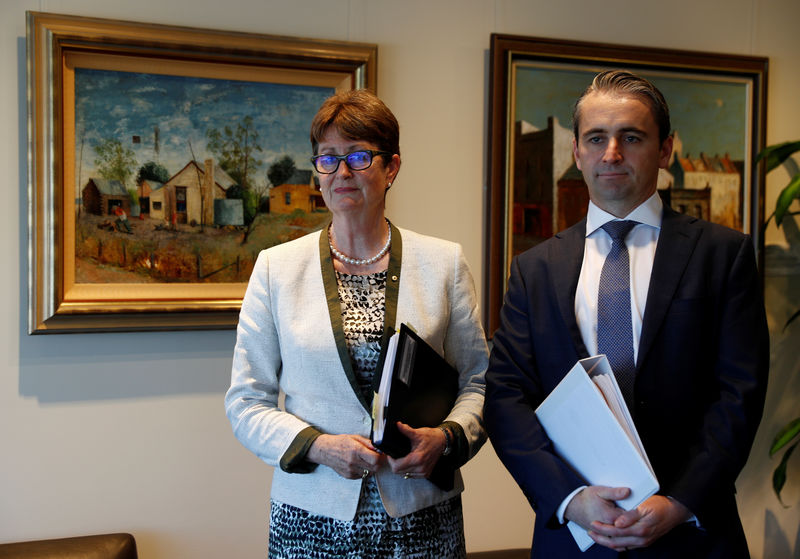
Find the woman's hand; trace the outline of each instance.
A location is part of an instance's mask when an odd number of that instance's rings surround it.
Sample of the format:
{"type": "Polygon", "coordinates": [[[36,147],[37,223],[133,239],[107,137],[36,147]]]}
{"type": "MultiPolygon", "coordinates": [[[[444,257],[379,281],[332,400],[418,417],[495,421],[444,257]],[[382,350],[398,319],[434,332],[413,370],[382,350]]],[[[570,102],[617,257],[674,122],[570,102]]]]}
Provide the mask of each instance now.
{"type": "Polygon", "coordinates": [[[375,472],[386,459],[385,455],[378,452],[369,439],[358,435],[337,435],[323,434],[316,438],[309,449],[306,458],[312,462],[325,465],[331,468],[344,478],[353,479],[364,477],[370,473],[375,472]]]}
{"type": "Polygon", "coordinates": [[[441,429],[424,427],[416,429],[397,421],[397,426],[401,434],[409,438],[411,442],[411,451],[404,457],[397,459],[388,458],[389,465],[394,473],[406,475],[407,477],[422,478],[429,477],[446,446],[446,438],[441,429]]]}

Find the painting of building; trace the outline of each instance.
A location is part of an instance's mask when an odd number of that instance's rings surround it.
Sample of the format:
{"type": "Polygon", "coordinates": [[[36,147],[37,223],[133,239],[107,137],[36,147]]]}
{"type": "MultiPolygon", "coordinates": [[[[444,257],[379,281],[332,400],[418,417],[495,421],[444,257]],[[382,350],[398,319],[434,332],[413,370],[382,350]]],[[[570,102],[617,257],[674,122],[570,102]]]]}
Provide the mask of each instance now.
{"type": "MultiPolygon", "coordinates": [[[[743,225],[742,204],[742,162],[734,162],[727,153],[721,157],[717,155],[712,157],[702,152],[696,158],[688,154],[684,157],[679,151],[675,156],[670,169],[675,178],[674,190],[671,196],[673,208],[680,211],[679,199],[685,199],[691,208],[691,201],[706,198],[708,207],[705,219],[736,229],[741,230],[743,225]],[[696,191],[696,194],[678,193],[681,189],[689,191],[696,191]]],[[[696,208],[690,212],[693,216],[700,209],[696,208]]]]}
{"type": "Polygon", "coordinates": [[[557,224],[557,232],[565,229],[581,220],[586,214],[589,201],[588,189],[581,172],[573,162],[569,169],[560,177],[557,183],[557,201],[558,205],[557,224]]]}
{"type": "Polygon", "coordinates": [[[121,207],[126,213],[130,214],[130,199],[127,191],[123,183],[119,180],[96,178],[90,178],[82,190],[82,202],[85,213],[103,216],[111,215],[115,207],[121,207]]]}
{"type": "MultiPolygon", "coordinates": [[[[588,205],[588,194],[582,175],[575,165],[572,150],[573,132],[568,128],[573,116],[573,101],[582,94],[598,70],[592,65],[520,60],[513,68],[508,120],[515,123],[509,141],[504,198],[507,202],[503,243],[506,272],[512,256],[583,219],[588,205]],[[547,211],[552,215],[552,225],[548,231],[547,211]]],[[[643,75],[652,81],[664,95],[669,105],[673,140],[673,154],[665,169],[658,170],[657,190],[672,209],[749,233],[755,208],[751,208],[752,186],[748,177],[751,170],[744,165],[753,133],[749,119],[743,118],[750,103],[748,85],[738,79],[726,80],[659,71],[649,75],[643,70],[643,75]]]]}
{"type": "Polygon", "coordinates": [[[325,208],[322,196],[315,182],[312,170],[295,170],[294,174],[283,184],[271,188],[269,193],[270,205],[270,214],[287,214],[299,210],[309,213],[325,208]]]}
{"type": "Polygon", "coordinates": [[[669,206],[678,212],[708,221],[711,214],[711,188],[697,189],[673,188],[671,187],[666,189],[659,189],[659,193],[665,205],[669,206]]]}
{"type": "MultiPolygon", "coordinates": [[[[152,192],[157,191],[163,188],[164,183],[149,179],[143,179],[137,187],[137,192],[140,208],[140,213],[145,216],[150,216],[151,212],[151,204],[150,199],[152,192]]],[[[159,211],[164,212],[160,204],[159,204],[159,211]]],[[[163,214],[158,216],[163,219],[163,214]]]]}
{"type": "MultiPolygon", "coordinates": [[[[517,254],[579,221],[585,216],[589,198],[582,174],[575,164],[572,148],[572,131],[560,125],[558,119],[552,116],[547,119],[547,127],[540,130],[525,121],[518,121],[515,126],[511,217],[512,253],[517,254]]],[[[673,149],[667,169],[659,169],[657,188],[664,202],[677,211],[739,230],[743,228],[743,162],[733,160],[728,154],[709,156],[703,151],[696,157],[683,153],[684,143],[678,131],[673,131],[673,149]]]]}
{"type": "Polygon", "coordinates": [[[557,230],[559,206],[557,194],[557,181],[573,164],[571,145],[572,133],[569,129],[561,125],[557,118],[549,116],[546,128],[540,130],[525,121],[517,121],[515,127],[514,140],[514,162],[512,220],[512,227],[514,242],[513,252],[516,254],[550,237],[557,230]]]}
{"type": "Polygon", "coordinates": [[[235,184],[234,180],[211,159],[206,159],[203,166],[193,160],[188,163],[159,189],[151,189],[149,199],[151,218],[162,219],[179,224],[203,224],[212,225],[214,221],[214,200],[226,198],[226,190],[235,184]]]}

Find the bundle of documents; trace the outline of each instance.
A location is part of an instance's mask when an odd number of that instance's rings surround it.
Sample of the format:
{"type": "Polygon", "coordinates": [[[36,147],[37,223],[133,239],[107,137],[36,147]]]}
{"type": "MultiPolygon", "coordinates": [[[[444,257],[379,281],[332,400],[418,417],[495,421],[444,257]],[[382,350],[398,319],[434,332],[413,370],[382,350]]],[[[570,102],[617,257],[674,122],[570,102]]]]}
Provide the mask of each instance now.
{"type": "MultiPolygon", "coordinates": [[[[631,488],[630,496],[616,503],[623,509],[630,510],[657,492],[659,485],[605,354],[579,360],[570,371],[535,411],[537,418],[552,442],[557,454],[591,485],[631,488]]],[[[586,531],[571,520],[567,526],[583,552],[594,543],[586,531]]]]}
{"type": "MultiPolygon", "coordinates": [[[[458,391],[458,372],[406,324],[401,324],[400,330],[391,337],[384,351],[379,388],[373,399],[373,422],[372,441],[377,448],[394,458],[405,456],[410,450],[410,440],[397,429],[396,422],[400,421],[414,428],[439,426],[453,408],[458,391]]],[[[443,469],[435,469],[429,480],[444,488],[452,487],[452,471],[448,476],[443,469]]]]}

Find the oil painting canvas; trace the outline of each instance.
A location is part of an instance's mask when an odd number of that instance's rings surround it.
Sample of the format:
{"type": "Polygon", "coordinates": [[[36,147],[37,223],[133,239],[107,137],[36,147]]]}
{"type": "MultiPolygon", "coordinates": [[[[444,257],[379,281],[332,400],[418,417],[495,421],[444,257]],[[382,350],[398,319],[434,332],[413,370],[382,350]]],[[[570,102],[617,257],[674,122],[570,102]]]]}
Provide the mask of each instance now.
{"type": "MultiPolygon", "coordinates": [[[[658,190],[665,202],[680,211],[743,231],[749,222],[749,162],[746,157],[751,140],[749,107],[752,89],[748,80],[725,79],[674,72],[640,71],[641,75],[653,82],[663,93],[670,108],[674,147],[668,168],[660,171],[658,190]]],[[[588,196],[583,177],[575,164],[572,152],[572,105],[600,68],[576,68],[569,65],[521,62],[513,67],[514,106],[512,202],[511,213],[512,257],[582,219],[586,212],[588,196]]]]}
{"type": "Polygon", "coordinates": [[[86,68],[74,69],[75,114],[75,283],[205,282],[246,282],[259,251],[320,228],[328,216],[310,165],[309,123],[321,102],[335,91],[329,87],[86,68]]]}

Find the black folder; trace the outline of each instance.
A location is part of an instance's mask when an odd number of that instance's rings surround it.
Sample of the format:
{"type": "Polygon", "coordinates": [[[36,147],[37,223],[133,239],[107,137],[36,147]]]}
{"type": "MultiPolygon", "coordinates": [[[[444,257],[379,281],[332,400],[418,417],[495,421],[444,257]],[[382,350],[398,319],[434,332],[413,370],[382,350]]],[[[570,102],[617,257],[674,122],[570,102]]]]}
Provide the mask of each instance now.
{"type": "MultiPolygon", "coordinates": [[[[394,458],[405,456],[410,450],[410,440],[399,432],[395,423],[399,421],[414,427],[436,427],[445,419],[452,409],[458,393],[459,383],[458,372],[404,322],[396,334],[397,338],[396,346],[390,343],[384,344],[375,377],[389,375],[382,385],[389,388],[387,400],[380,383],[376,382],[376,398],[373,411],[373,442],[377,448],[394,458]],[[381,415],[383,420],[382,436],[380,427],[381,415]],[[381,412],[377,409],[385,399],[381,412]]],[[[430,479],[444,489],[452,488],[452,470],[448,476],[437,467],[430,479]]]]}

